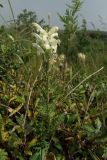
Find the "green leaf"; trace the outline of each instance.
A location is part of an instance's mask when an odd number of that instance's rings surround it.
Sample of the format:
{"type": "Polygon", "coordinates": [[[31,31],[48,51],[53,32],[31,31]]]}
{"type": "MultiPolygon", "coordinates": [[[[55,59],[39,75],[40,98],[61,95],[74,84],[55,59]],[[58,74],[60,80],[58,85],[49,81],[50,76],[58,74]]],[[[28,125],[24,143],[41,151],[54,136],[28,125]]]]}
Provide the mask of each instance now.
{"type": "Polygon", "coordinates": [[[5,53],[6,53],[7,49],[5,45],[3,44],[2,43],[1,48],[2,52],[5,53]]]}
{"type": "Polygon", "coordinates": [[[22,144],[22,140],[20,139],[16,133],[12,133],[9,140],[9,145],[15,147],[17,147],[22,144]]]}
{"type": "Polygon", "coordinates": [[[29,148],[31,148],[35,146],[37,142],[37,138],[33,138],[29,143],[28,147],[29,145],[29,148]]]}
{"type": "Polygon", "coordinates": [[[8,160],[8,156],[7,151],[6,153],[4,149],[0,149],[0,160],[8,160]]]}
{"type": "Polygon", "coordinates": [[[31,156],[30,160],[40,160],[41,158],[40,152],[35,153],[33,156],[31,156]]]}
{"type": "Polygon", "coordinates": [[[100,160],[98,156],[90,150],[89,151],[89,152],[93,160],[100,160]]]}
{"type": "Polygon", "coordinates": [[[83,128],[87,131],[85,132],[91,133],[95,133],[95,128],[93,126],[89,125],[85,125],[83,128]]]}
{"type": "Polygon", "coordinates": [[[102,156],[103,158],[107,159],[107,148],[104,148],[104,152],[102,156]]]}
{"type": "Polygon", "coordinates": [[[17,96],[16,100],[14,101],[21,103],[25,103],[25,98],[22,96],[17,96]]]}
{"type": "Polygon", "coordinates": [[[95,121],[95,125],[98,133],[100,131],[102,124],[99,118],[98,117],[95,121]]]}
{"type": "Polygon", "coordinates": [[[0,140],[2,140],[2,136],[4,129],[4,124],[3,119],[1,113],[0,115],[0,140]]]}

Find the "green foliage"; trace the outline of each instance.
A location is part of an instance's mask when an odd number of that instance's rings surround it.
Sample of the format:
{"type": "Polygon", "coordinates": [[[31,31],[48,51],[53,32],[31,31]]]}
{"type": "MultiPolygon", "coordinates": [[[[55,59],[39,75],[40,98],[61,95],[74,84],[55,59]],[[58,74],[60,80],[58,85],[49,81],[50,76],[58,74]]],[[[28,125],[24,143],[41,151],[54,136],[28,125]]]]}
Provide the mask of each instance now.
{"type": "Polygon", "coordinates": [[[107,75],[106,62],[107,56],[105,52],[105,43],[100,37],[99,32],[95,33],[94,39],[87,30],[86,23],[84,20],[83,25],[81,30],[78,29],[77,14],[81,6],[80,1],[74,0],[68,8],[65,15],[60,17],[64,24],[64,33],[59,34],[62,36],[61,43],[61,53],[67,53],[78,53],[78,51],[86,53],[86,59],[83,64],[76,56],[74,61],[72,58],[72,65],[69,65],[69,61],[64,57],[62,61],[60,56],[56,55],[57,59],[50,59],[53,56],[48,52],[45,59],[40,55],[38,55],[36,50],[32,46],[33,38],[31,34],[32,29],[31,24],[35,18],[35,14],[26,11],[22,15],[22,20],[20,17],[20,25],[24,29],[27,24],[31,29],[28,37],[28,31],[23,32],[14,27],[14,25],[9,26],[9,28],[1,27],[0,32],[0,102],[0,160],[13,159],[23,160],[27,159],[34,160],[46,159],[47,160],[53,159],[54,160],[69,160],[73,159],[77,160],[81,159],[92,160],[90,159],[99,160],[107,159],[107,75]],[[89,79],[86,78],[90,75],[104,65],[106,67],[89,79]],[[31,20],[30,18],[31,13],[31,20]]]}
{"type": "Polygon", "coordinates": [[[6,153],[4,149],[0,149],[0,160],[8,160],[8,156],[7,151],[6,153]]]}
{"type": "Polygon", "coordinates": [[[78,11],[80,10],[82,3],[80,0],[73,0],[71,3],[71,5],[67,5],[68,8],[67,8],[64,16],[62,16],[59,14],[58,14],[61,21],[62,21],[64,28],[64,32],[61,40],[62,43],[61,48],[62,46],[61,51],[61,52],[65,54],[68,58],[69,59],[72,55],[73,54],[74,56],[75,52],[77,52],[76,46],[77,44],[77,40],[76,33],[78,29],[78,11]]]}
{"type": "Polygon", "coordinates": [[[31,32],[33,32],[32,27],[32,25],[30,25],[34,22],[37,22],[43,26],[45,25],[45,23],[44,19],[42,19],[39,21],[35,12],[29,11],[26,9],[25,9],[21,12],[23,13],[20,13],[17,17],[17,18],[16,22],[18,31],[22,32],[24,34],[24,38],[25,37],[31,36],[31,32]]]}
{"type": "Polygon", "coordinates": [[[31,24],[32,22],[37,21],[37,16],[34,12],[30,11],[27,11],[27,9],[24,9],[22,13],[20,13],[17,17],[17,21],[18,25],[26,25],[26,26],[31,24]]]}

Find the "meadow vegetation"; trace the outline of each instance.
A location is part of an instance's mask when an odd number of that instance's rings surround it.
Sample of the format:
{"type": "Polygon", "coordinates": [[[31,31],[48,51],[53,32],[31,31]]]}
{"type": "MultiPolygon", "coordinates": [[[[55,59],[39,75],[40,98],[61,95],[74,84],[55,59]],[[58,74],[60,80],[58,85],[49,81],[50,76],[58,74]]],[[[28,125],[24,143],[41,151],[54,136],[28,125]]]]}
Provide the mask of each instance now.
{"type": "MultiPolygon", "coordinates": [[[[10,2],[9,4],[13,17],[13,21],[8,26],[4,25],[0,27],[0,160],[92,160],[107,160],[107,49],[106,45],[107,45],[106,33],[99,31],[88,31],[86,20],[83,20],[82,26],[79,26],[78,19],[78,14],[82,5],[82,1],[78,0],[72,0],[71,4],[68,4],[64,15],[57,14],[63,25],[63,30],[58,29],[58,27],[52,27],[48,24],[45,23],[44,19],[38,20],[36,13],[30,11],[24,10],[17,17],[17,19],[14,18],[14,14],[10,2]]],[[[2,3],[0,7],[3,7],[2,3]]]]}

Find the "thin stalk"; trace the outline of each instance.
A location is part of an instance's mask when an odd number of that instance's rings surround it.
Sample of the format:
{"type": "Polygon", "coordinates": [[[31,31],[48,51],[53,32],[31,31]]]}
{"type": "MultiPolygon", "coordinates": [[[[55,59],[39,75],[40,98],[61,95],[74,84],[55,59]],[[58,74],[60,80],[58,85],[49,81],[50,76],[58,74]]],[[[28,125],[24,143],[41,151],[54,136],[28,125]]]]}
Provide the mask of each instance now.
{"type": "Polygon", "coordinates": [[[10,0],[8,0],[8,2],[10,9],[13,19],[13,20],[15,24],[15,18],[14,14],[10,0]]]}
{"type": "Polygon", "coordinates": [[[101,67],[101,68],[90,75],[88,76],[83,80],[75,87],[71,90],[72,91],[68,93],[65,97],[66,98],[72,93],[82,84],[87,80],[91,78],[93,76],[98,73],[105,68],[103,67],[101,67]]]}
{"type": "Polygon", "coordinates": [[[6,25],[7,22],[3,16],[2,16],[0,12],[0,16],[1,18],[4,22],[6,25]]]}
{"type": "Polygon", "coordinates": [[[46,66],[47,64],[46,72],[46,100],[47,112],[48,114],[49,106],[49,73],[48,75],[49,71],[49,61],[48,60],[46,66]]]}
{"type": "Polygon", "coordinates": [[[44,64],[43,63],[44,67],[43,65],[44,70],[44,74],[45,86],[45,96],[46,100],[45,98],[46,102],[46,105],[47,109],[46,107],[47,111],[47,115],[48,117],[49,107],[49,53],[47,52],[45,56],[44,58],[43,56],[43,60],[44,64]]]}
{"type": "MultiPolygon", "coordinates": [[[[34,81],[30,90],[30,91],[27,104],[26,109],[24,120],[23,125],[23,127],[25,130],[26,120],[28,114],[30,102],[33,90],[35,85],[37,81],[38,76],[37,75],[34,81]]],[[[41,65],[39,69],[39,70],[38,74],[40,72],[42,67],[42,62],[41,65]]],[[[25,135],[25,143],[26,141],[26,133],[25,135]]]]}

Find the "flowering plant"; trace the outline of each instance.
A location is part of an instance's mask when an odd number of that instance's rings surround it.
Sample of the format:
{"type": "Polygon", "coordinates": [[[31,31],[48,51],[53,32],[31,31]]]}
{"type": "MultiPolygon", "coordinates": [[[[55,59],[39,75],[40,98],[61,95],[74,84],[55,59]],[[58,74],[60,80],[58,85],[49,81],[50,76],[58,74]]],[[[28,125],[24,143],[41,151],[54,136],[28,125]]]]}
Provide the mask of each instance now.
{"type": "Polygon", "coordinates": [[[86,59],[86,55],[83,53],[78,53],[78,57],[80,61],[84,63],[86,59]]]}
{"type": "Polygon", "coordinates": [[[33,43],[33,45],[37,50],[38,53],[41,54],[39,53],[45,54],[46,51],[48,51],[52,53],[56,53],[57,49],[57,46],[60,42],[59,38],[58,40],[58,35],[57,30],[58,32],[58,28],[57,26],[53,27],[48,31],[44,30],[41,26],[36,23],[33,23],[33,26],[36,28],[37,32],[38,33],[33,33],[33,35],[36,39],[36,43],[33,43]]]}

